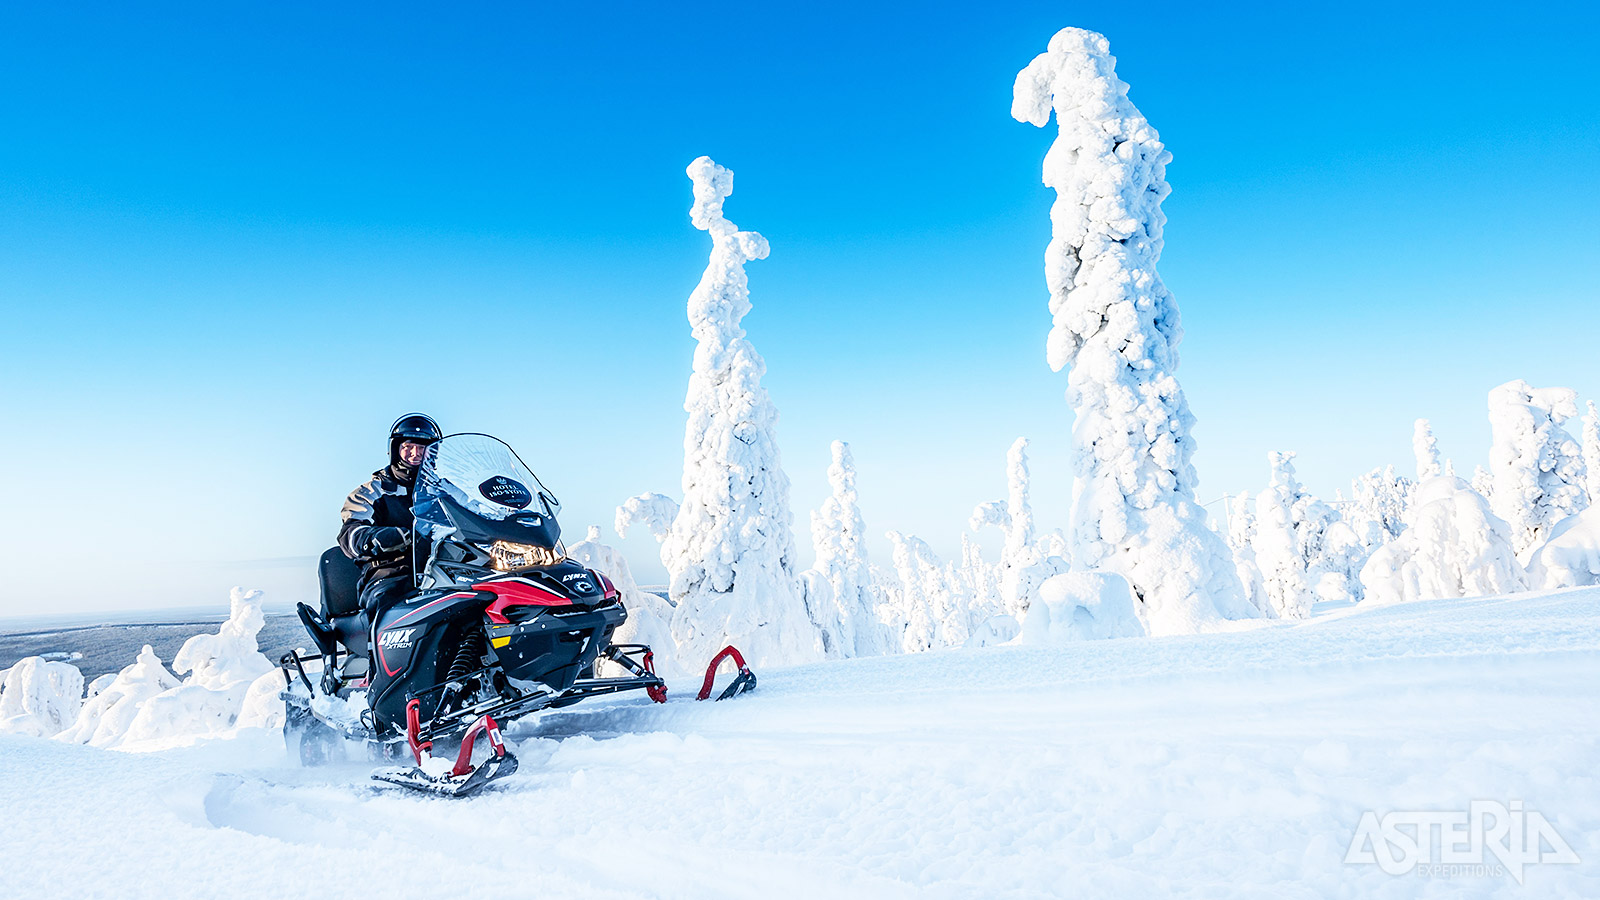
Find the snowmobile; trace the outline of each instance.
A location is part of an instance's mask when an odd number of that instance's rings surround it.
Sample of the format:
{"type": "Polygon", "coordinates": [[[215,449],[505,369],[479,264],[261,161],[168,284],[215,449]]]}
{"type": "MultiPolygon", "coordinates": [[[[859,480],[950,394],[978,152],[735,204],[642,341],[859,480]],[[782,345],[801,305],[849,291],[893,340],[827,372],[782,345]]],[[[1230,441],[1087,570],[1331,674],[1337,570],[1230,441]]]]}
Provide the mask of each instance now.
{"type": "MultiPolygon", "coordinates": [[[[612,635],[628,618],[617,587],[604,575],[565,558],[557,518],[559,503],[508,445],[486,434],[449,435],[430,446],[414,481],[412,547],[417,593],[383,611],[371,623],[357,601],[358,569],[337,547],[324,553],[319,564],[321,611],[299,603],[298,612],[318,652],[294,651],[283,656],[286,743],[308,766],[326,762],[347,739],[365,744],[372,758],[393,761],[409,756],[414,765],[382,768],[372,774],[379,781],[448,796],[464,796],[516,771],[516,758],[505,748],[500,726],[541,710],[564,707],[593,696],[642,689],[655,702],[666,702],[666,684],[654,671],[652,650],[646,645],[613,643],[612,635]],[[599,678],[595,669],[602,660],[619,666],[626,674],[599,678]],[[473,763],[480,736],[490,745],[486,759],[473,763]]],[[[709,696],[719,663],[731,657],[739,669],[718,700],[754,689],[755,678],[736,649],[728,647],[709,664],[699,699],[709,696]]]]}

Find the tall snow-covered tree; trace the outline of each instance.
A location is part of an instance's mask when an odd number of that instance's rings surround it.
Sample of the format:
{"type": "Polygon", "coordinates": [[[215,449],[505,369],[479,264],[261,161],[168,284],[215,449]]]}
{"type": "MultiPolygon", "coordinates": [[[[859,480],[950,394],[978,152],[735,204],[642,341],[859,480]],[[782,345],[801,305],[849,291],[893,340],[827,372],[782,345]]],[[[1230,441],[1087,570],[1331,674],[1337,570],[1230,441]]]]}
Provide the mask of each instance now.
{"type": "Polygon", "coordinates": [[[1303,619],[1309,616],[1313,599],[1307,581],[1307,568],[1293,524],[1293,509],[1300,492],[1292,463],[1294,452],[1269,452],[1271,476],[1268,488],[1258,495],[1256,503],[1256,533],[1253,541],[1256,563],[1262,575],[1267,598],[1279,618],[1303,619]]]}
{"type": "Polygon", "coordinates": [[[1441,474],[1443,470],[1436,439],[1433,434],[1429,420],[1425,418],[1419,418],[1414,423],[1413,448],[1416,459],[1418,483],[1441,474]]]}
{"type": "MultiPolygon", "coordinates": [[[[734,173],[703,156],[687,167],[695,197],[690,220],[712,237],[711,261],[688,301],[688,318],[697,344],[685,404],[688,415],[684,444],[683,499],[662,539],[662,559],[668,571],[674,608],[671,629],[682,660],[708,659],[728,643],[736,644],[753,664],[785,664],[820,658],[822,642],[797,590],[788,479],[782,469],[775,431],[778,413],[760,382],[766,365],[744,334],[742,319],[751,309],[745,263],[768,256],[768,243],[759,233],[742,231],[724,216],[723,205],[732,192],[734,173]]],[[[630,501],[639,520],[658,522],[671,507],[658,496],[630,501]]],[[[619,512],[619,525],[634,518],[626,504],[619,512]]]]}
{"type": "Polygon", "coordinates": [[[1047,343],[1047,359],[1054,371],[1069,368],[1067,398],[1075,410],[1072,536],[1074,566],[1120,572],[1133,585],[1149,632],[1157,635],[1199,631],[1220,618],[1253,617],[1224,540],[1207,526],[1204,511],[1195,501],[1193,417],[1175,375],[1181,330],[1177,305],[1157,274],[1165,221],[1160,205],[1169,192],[1164,170],[1171,157],[1144,116],[1130,102],[1103,35],[1069,27],[1052,36],[1047,49],[1017,75],[1012,116],[1044,128],[1054,112],[1060,132],[1044,159],[1044,183],[1058,193],[1051,211],[1053,237],[1044,255],[1053,324],[1047,343]]]}
{"type": "Polygon", "coordinates": [[[1033,513],[1029,502],[1030,482],[1027,454],[1028,439],[1019,436],[1007,452],[1007,478],[1008,494],[1006,502],[992,501],[977,505],[969,521],[970,529],[975,532],[988,524],[1001,530],[1004,539],[1000,563],[1000,590],[1005,612],[1017,618],[1019,622],[1044,580],[1057,573],[1057,567],[1050,564],[1035,537],[1033,513]]]}
{"type": "Polygon", "coordinates": [[[1470,486],[1481,495],[1492,502],[1493,492],[1493,475],[1488,469],[1481,465],[1476,465],[1469,481],[1470,486]]]}
{"type": "Polygon", "coordinates": [[[1236,569],[1249,601],[1264,617],[1276,618],[1276,610],[1267,595],[1264,579],[1256,558],[1254,543],[1258,528],[1255,512],[1248,492],[1243,492],[1234,501],[1228,517],[1229,530],[1228,543],[1234,557],[1236,569]]]}
{"type": "Polygon", "coordinates": [[[882,592],[874,581],[865,543],[865,525],[859,506],[856,469],[848,443],[834,440],[831,446],[832,460],[827,473],[831,492],[820,508],[811,513],[811,526],[815,560],[814,569],[830,584],[839,622],[841,656],[871,656],[885,653],[887,635],[876,614],[882,592]]]}
{"type": "Polygon", "coordinates": [[[1492,389],[1487,397],[1493,444],[1490,453],[1490,470],[1493,477],[1492,505],[1496,514],[1508,524],[1518,557],[1523,559],[1545,540],[1559,520],[1585,509],[1588,504],[1583,457],[1578,443],[1560,426],[1577,414],[1575,391],[1565,388],[1536,389],[1517,379],[1492,389]]]}
{"type": "Polygon", "coordinates": [[[1586,484],[1591,506],[1600,506],[1600,411],[1593,400],[1587,402],[1587,413],[1582,420],[1582,450],[1587,475],[1586,484]]]}
{"type": "MultiPolygon", "coordinates": [[[[912,653],[949,645],[949,630],[946,626],[954,605],[951,601],[952,587],[947,569],[925,542],[916,537],[891,531],[886,534],[893,546],[893,563],[899,583],[890,590],[895,619],[903,625],[899,638],[900,652],[912,653]]],[[[961,633],[959,643],[965,641],[967,634],[961,633]]]]}

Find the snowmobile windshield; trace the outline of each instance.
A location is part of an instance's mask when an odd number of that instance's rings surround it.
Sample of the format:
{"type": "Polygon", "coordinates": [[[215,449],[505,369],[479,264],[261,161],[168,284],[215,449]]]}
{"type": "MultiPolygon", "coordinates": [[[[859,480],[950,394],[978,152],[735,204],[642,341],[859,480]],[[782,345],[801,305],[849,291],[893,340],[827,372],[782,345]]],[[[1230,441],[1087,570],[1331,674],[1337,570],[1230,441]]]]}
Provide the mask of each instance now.
{"type": "Polygon", "coordinates": [[[499,525],[536,527],[557,514],[560,508],[558,501],[506,443],[486,434],[465,433],[448,436],[430,445],[417,475],[413,511],[420,530],[433,537],[458,531],[503,530],[499,525]],[[462,512],[487,522],[471,523],[463,520],[462,512]]]}

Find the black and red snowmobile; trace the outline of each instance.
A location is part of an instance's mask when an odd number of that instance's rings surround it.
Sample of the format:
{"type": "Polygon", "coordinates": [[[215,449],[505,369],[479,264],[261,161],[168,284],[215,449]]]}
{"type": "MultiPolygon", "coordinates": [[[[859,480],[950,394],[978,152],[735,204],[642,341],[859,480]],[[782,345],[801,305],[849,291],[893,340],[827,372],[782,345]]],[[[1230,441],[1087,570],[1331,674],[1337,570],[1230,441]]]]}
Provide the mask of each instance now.
{"type": "MultiPolygon", "coordinates": [[[[499,726],[536,711],[563,707],[592,696],[641,689],[655,702],[666,701],[666,684],[654,673],[652,649],[644,645],[612,643],[612,636],[628,617],[616,586],[602,574],[565,558],[557,520],[558,502],[508,445],[486,434],[451,434],[430,446],[416,478],[413,504],[417,594],[386,609],[372,623],[357,602],[357,566],[334,547],[320,561],[321,612],[300,603],[299,613],[319,653],[288,653],[279,661],[286,680],[286,742],[308,766],[325,762],[349,739],[365,743],[374,759],[411,759],[414,765],[375,770],[373,779],[444,795],[463,796],[515,771],[516,759],[505,747],[499,726]],[[597,678],[596,667],[601,661],[617,665],[624,674],[597,678]],[[474,763],[480,736],[488,742],[487,756],[474,763]]],[[[717,665],[731,655],[740,670],[718,700],[752,689],[756,678],[731,646],[709,665],[700,699],[707,697],[717,665]]]]}

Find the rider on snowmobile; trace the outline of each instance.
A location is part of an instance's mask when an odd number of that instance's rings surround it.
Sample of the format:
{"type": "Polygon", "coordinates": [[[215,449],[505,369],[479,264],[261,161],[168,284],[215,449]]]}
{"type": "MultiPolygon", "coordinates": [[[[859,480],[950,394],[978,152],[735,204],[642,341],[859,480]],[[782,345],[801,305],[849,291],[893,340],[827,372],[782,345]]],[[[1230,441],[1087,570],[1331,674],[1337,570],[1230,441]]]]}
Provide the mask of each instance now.
{"type": "Polygon", "coordinates": [[[416,412],[400,418],[392,425],[388,441],[389,465],[373,473],[372,477],[350,493],[342,509],[338,544],[345,554],[363,567],[359,585],[360,603],[374,622],[380,609],[401,599],[414,588],[412,506],[415,478],[428,446],[444,436],[434,419],[416,412]]]}

